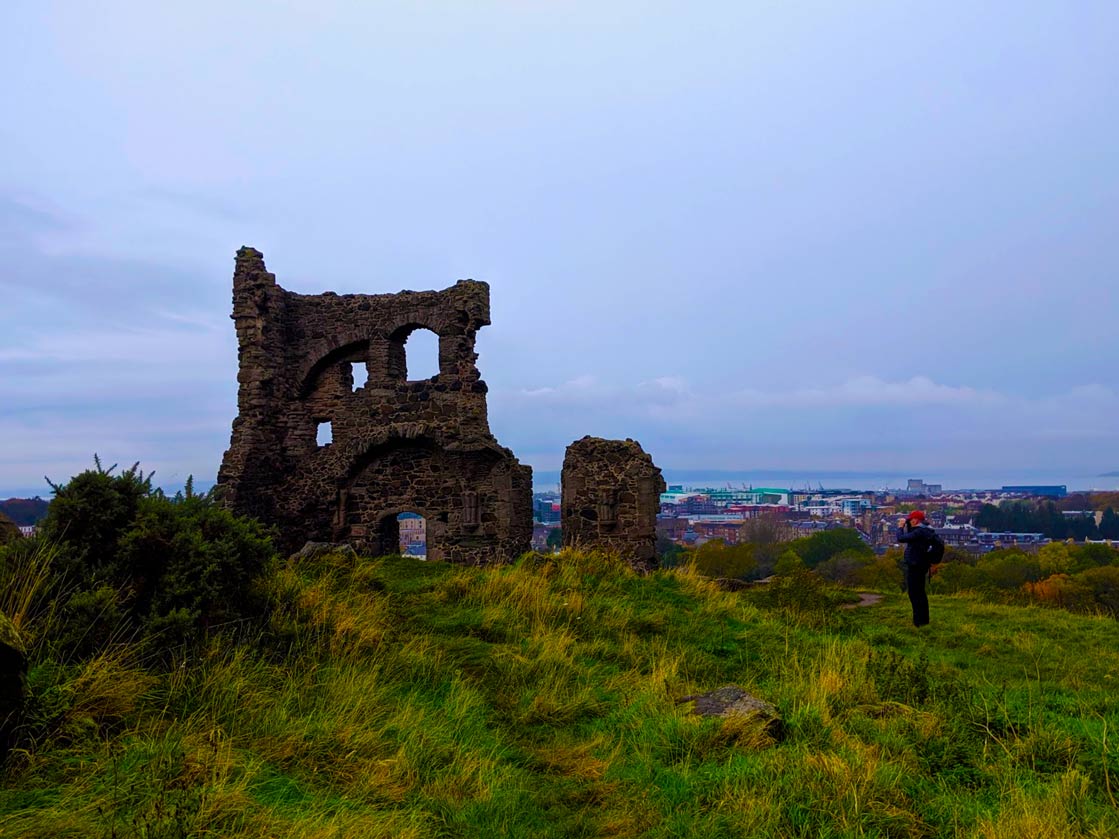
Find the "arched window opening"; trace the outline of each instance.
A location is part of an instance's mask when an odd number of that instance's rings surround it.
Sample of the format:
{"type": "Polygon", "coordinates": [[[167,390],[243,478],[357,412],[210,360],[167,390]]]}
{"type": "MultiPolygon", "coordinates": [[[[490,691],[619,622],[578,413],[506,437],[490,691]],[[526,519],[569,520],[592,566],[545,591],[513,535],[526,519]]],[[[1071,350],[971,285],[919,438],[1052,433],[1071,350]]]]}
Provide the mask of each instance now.
{"type": "Polygon", "coordinates": [[[333,436],[332,431],[332,422],[328,421],[324,421],[317,424],[317,430],[316,439],[318,447],[323,447],[331,444],[333,436]]]}
{"type": "Polygon", "coordinates": [[[369,378],[368,366],[364,363],[355,363],[351,365],[352,372],[353,390],[355,391],[366,386],[369,378]]]}
{"type": "Polygon", "coordinates": [[[397,515],[397,524],[399,532],[399,546],[401,555],[414,557],[423,560],[427,558],[427,544],[426,519],[417,513],[406,512],[397,515]]]}
{"type": "Polygon", "coordinates": [[[409,381],[420,381],[432,378],[440,373],[439,360],[439,336],[429,329],[417,328],[410,334],[405,343],[405,378],[409,381]]]}

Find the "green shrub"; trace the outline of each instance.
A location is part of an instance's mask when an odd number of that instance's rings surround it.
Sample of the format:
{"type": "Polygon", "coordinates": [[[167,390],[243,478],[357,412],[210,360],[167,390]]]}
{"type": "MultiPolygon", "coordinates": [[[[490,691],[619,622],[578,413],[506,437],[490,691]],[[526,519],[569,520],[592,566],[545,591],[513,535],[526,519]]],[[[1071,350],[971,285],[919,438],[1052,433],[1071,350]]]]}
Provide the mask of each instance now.
{"type": "Polygon", "coordinates": [[[54,498],[40,526],[40,537],[51,543],[63,543],[67,548],[57,561],[57,569],[66,573],[73,581],[86,587],[98,577],[112,578],[119,576],[116,566],[118,544],[124,532],[135,520],[141,499],[152,495],[150,476],[145,477],[136,465],[114,476],[115,466],[105,470],[95,455],[95,468],[81,473],[62,485],[52,485],[54,498]]]}
{"type": "Polygon", "coordinates": [[[868,553],[847,549],[818,564],[814,569],[817,574],[824,578],[843,585],[852,586],[860,585],[863,569],[875,560],[873,553],[868,553]]]}
{"type": "Polygon", "coordinates": [[[823,618],[832,614],[838,604],[845,601],[845,597],[837,592],[831,584],[813,572],[805,570],[795,570],[788,574],[776,576],[765,588],[763,595],[763,602],[770,606],[796,615],[823,618]]]}
{"type": "Polygon", "coordinates": [[[274,554],[268,531],[255,521],[233,515],[207,495],[195,495],[190,489],[170,499],[134,466],[119,474],[97,466],[54,488],[56,494],[42,527],[43,539],[58,545],[53,562],[53,597],[62,604],[60,619],[53,623],[54,642],[70,655],[87,656],[115,637],[138,635],[168,645],[192,641],[210,627],[261,614],[264,602],[252,583],[264,572],[274,554]]]}
{"type": "Polygon", "coordinates": [[[796,539],[788,547],[801,557],[808,568],[812,568],[842,553],[848,552],[866,557],[873,556],[873,550],[862,540],[857,531],[851,528],[838,528],[819,532],[807,537],[796,539]]]}
{"type": "Polygon", "coordinates": [[[750,544],[727,545],[721,540],[710,540],[692,552],[692,560],[697,570],[706,576],[714,578],[746,578],[756,570],[757,564],[754,555],[754,546],[750,544]]]}

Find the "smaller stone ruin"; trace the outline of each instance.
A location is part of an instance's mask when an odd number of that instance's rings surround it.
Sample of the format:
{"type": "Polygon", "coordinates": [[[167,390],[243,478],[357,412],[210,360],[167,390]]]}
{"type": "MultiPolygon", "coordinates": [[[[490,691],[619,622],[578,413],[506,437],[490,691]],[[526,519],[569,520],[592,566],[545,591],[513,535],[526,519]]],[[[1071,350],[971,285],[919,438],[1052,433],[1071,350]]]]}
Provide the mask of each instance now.
{"type": "Polygon", "coordinates": [[[562,471],[562,531],[564,547],[615,552],[639,571],[649,571],[656,567],[655,530],[660,494],[667,489],[660,470],[635,440],[609,440],[587,436],[573,443],[567,448],[562,471]]]}

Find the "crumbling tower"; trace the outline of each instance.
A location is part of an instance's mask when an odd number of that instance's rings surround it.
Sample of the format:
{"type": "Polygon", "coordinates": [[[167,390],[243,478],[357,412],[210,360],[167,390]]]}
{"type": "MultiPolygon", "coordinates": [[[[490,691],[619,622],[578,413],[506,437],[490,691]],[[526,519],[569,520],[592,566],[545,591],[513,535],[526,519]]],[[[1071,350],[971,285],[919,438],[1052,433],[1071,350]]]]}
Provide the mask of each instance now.
{"type": "Polygon", "coordinates": [[[485,385],[476,366],[475,339],[478,329],[490,323],[488,284],[464,280],[445,290],[374,295],[301,295],[284,290],[266,269],[261,252],[245,247],[237,253],[233,285],[233,313],[239,345],[238,414],[218,478],[220,497],[233,509],[277,526],[286,550],[310,541],[348,541],[374,553],[396,553],[399,512],[417,512],[427,520],[428,557],[469,564],[503,562],[528,550],[532,533],[531,471],[495,440],[488,426],[485,385]],[[439,373],[428,380],[408,381],[405,342],[416,329],[429,329],[439,337],[439,373]],[[320,427],[329,423],[331,442],[319,445],[320,427]],[[365,384],[355,387],[355,368],[367,370],[365,384]]]}

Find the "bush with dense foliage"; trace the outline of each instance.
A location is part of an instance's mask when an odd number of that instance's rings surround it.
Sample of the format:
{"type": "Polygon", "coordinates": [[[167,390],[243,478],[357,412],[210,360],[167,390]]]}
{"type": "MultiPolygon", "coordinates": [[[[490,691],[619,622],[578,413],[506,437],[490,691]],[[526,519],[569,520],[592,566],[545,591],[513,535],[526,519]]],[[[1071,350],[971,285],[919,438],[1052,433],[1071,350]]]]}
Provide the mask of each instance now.
{"type": "MultiPolygon", "coordinates": [[[[46,572],[50,584],[42,589],[41,601],[57,611],[52,641],[72,655],[87,656],[101,649],[113,636],[144,636],[160,647],[197,639],[207,628],[260,614],[264,604],[254,582],[265,570],[274,554],[269,534],[259,523],[233,515],[206,495],[195,495],[188,486],[187,492],[169,498],[135,467],[115,474],[101,464],[54,488],[55,496],[35,542],[54,546],[46,572]]],[[[17,572],[36,548],[30,544],[9,549],[0,556],[0,585],[17,572]]]]}
{"type": "Polygon", "coordinates": [[[733,578],[746,579],[751,577],[757,569],[754,546],[750,544],[727,545],[721,540],[716,539],[705,543],[691,552],[691,560],[697,569],[706,576],[714,578],[733,578]]]}
{"type": "Polygon", "coordinates": [[[808,568],[812,569],[844,552],[851,556],[873,557],[873,551],[854,528],[835,528],[814,533],[810,536],[796,539],[789,543],[788,547],[800,556],[808,568]]]}

